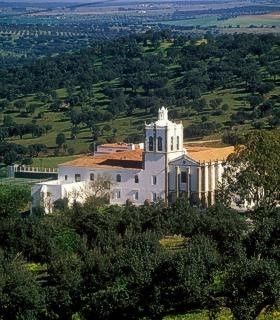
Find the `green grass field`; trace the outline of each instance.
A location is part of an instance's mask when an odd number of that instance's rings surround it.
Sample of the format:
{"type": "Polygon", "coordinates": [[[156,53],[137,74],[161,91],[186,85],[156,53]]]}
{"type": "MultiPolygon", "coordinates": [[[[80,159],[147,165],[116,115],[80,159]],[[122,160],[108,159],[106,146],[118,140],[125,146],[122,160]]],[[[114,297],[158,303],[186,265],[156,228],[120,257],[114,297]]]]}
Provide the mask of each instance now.
{"type": "Polygon", "coordinates": [[[206,27],[216,25],[217,25],[218,20],[218,16],[214,15],[208,15],[206,16],[200,16],[195,18],[191,18],[186,20],[181,20],[165,21],[161,21],[162,24],[178,26],[192,27],[190,26],[197,27],[197,26],[206,27]]]}
{"type": "Polygon", "coordinates": [[[274,15],[252,15],[240,16],[224,20],[219,20],[217,15],[206,15],[192,18],[185,20],[161,21],[162,24],[177,26],[196,27],[200,26],[201,27],[212,27],[214,26],[222,28],[227,27],[249,27],[253,26],[262,27],[270,27],[274,26],[276,27],[280,27],[280,16],[274,15]]]}
{"type": "Polygon", "coordinates": [[[223,21],[224,22],[220,25],[223,26],[230,26],[237,27],[235,26],[245,27],[256,26],[260,27],[261,26],[266,26],[270,27],[274,26],[276,27],[280,27],[280,16],[277,18],[273,18],[267,15],[261,15],[259,16],[241,16],[223,21]]]}
{"type": "Polygon", "coordinates": [[[33,158],[33,163],[32,165],[36,167],[51,168],[55,168],[60,164],[64,162],[70,161],[78,157],[76,156],[63,156],[61,157],[51,157],[37,158],[33,158]]]}
{"type": "Polygon", "coordinates": [[[0,186],[1,188],[1,184],[15,185],[19,185],[23,186],[30,185],[30,186],[43,180],[34,179],[20,178],[0,178],[0,186]]]}

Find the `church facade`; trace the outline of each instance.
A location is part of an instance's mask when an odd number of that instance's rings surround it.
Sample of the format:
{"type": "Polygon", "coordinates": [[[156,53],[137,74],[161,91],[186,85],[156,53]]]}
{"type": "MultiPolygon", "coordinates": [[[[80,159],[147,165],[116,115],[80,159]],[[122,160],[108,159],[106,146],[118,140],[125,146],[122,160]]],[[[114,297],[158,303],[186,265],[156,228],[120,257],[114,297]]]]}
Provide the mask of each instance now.
{"type": "Polygon", "coordinates": [[[157,121],[145,125],[145,139],[143,147],[131,150],[83,157],[59,165],[58,172],[58,179],[36,184],[32,189],[33,206],[43,205],[47,213],[52,211],[54,201],[59,199],[68,198],[70,205],[74,201],[84,202],[87,196],[103,192],[109,194],[110,204],[124,204],[129,201],[135,205],[161,201],[168,203],[175,201],[179,197],[189,197],[193,202],[207,206],[215,203],[215,194],[222,177],[224,161],[234,148],[212,148],[194,147],[184,148],[183,139],[183,126],[181,122],[173,122],[168,119],[168,110],[163,107],[159,110],[157,121]]]}

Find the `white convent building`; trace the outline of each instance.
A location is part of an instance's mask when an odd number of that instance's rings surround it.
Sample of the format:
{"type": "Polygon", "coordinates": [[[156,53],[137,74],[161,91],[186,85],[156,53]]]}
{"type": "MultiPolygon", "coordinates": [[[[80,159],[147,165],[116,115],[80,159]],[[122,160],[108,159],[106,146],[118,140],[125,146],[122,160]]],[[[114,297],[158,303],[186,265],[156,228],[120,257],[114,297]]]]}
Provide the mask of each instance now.
{"type": "Polygon", "coordinates": [[[70,205],[74,201],[84,202],[89,195],[107,192],[110,198],[110,203],[122,205],[129,201],[136,205],[161,201],[167,204],[174,201],[179,197],[188,197],[194,202],[207,206],[215,203],[215,192],[222,177],[223,169],[223,162],[229,154],[233,152],[233,147],[221,148],[191,147],[185,149],[183,143],[183,127],[182,123],[173,122],[168,119],[168,110],[162,106],[158,113],[158,120],[149,124],[145,124],[145,140],[143,146],[134,147],[127,150],[88,156],[81,157],[59,165],[58,170],[58,179],[36,184],[32,189],[33,206],[43,205],[47,213],[52,211],[53,202],[59,199],[68,198],[70,205]],[[105,181],[107,190],[104,189],[105,181]]]}

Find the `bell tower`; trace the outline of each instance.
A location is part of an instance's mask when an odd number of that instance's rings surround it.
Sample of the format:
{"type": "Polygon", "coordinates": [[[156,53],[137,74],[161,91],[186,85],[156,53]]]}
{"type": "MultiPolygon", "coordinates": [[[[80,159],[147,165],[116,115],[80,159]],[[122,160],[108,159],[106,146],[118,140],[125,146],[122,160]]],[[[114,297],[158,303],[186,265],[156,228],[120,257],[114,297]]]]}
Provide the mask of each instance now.
{"type": "Polygon", "coordinates": [[[145,124],[145,160],[153,159],[153,157],[157,158],[160,156],[167,155],[167,160],[169,161],[186,153],[183,147],[183,127],[182,122],[178,123],[168,120],[168,108],[163,107],[158,110],[158,120],[149,124],[145,124]]]}
{"type": "Polygon", "coordinates": [[[186,153],[183,147],[183,127],[182,123],[176,123],[168,120],[168,111],[166,107],[161,107],[158,112],[158,117],[157,121],[145,125],[145,147],[143,157],[144,170],[143,174],[145,182],[145,191],[147,195],[147,199],[151,199],[158,198],[164,200],[167,204],[168,194],[168,182],[169,162],[174,159],[178,158],[186,153]]]}

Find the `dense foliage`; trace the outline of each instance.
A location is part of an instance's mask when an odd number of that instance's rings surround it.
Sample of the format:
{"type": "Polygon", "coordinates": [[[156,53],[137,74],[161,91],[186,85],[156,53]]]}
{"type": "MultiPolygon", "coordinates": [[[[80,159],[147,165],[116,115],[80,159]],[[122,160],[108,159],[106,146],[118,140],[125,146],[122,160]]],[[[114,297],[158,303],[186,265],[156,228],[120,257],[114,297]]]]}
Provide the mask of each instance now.
{"type": "Polygon", "coordinates": [[[75,202],[72,208],[67,208],[67,198],[55,204],[55,213],[45,216],[40,208],[33,209],[32,215],[27,213],[31,195],[28,188],[3,185],[0,189],[0,320],[42,319],[163,319],[166,315],[183,314],[195,309],[203,309],[208,311],[210,319],[215,319],[222,307],[230,308],[234,320],[254,320],[262,312],[279,307],[280,298],[279,231],[280,222],[279,195],[278,151],[279,139],[278,132],[273,134],[261,132],[246,137],[246,143],[228,161],[230,190],[222,189],[216,205],[206,209],[190,206],[188,199],[181,199],[167,208],[161,203],[136,207],[129,204],[125,206],[109,206],[93,197],[88,199],[83,205],[75,202]],[[242,212],[231,209],[227,203],[227,197],[220,196],[235,191],[243,201],[252,195],[252,190],[263,190],[262,197],[253,197],[254,205],[250,211],[242,212]],[[234,171],[238,178],[232,179],[234,171]]]}
{"type": "Polygon", "coordinates": [[[280,134],[279,130],[274,130],[273,132],[257,131],[253,134],[250,134],[245,137],[246,144],[236,147],[236,152],[229,156],[227,165],[227,169],[225,173],[225,186],[228,193],[232,198],[236,198],[238,203],[243,205],[247,203],[249,206],[253,203],[255,207],[264,208],[267,210],[272,209],[276,206],[280,198],[280,176],[278,172],[280,164],[280,160],[279,156],[280,152],[280,134]]]}
{"type": "Polygon", "coordinates": [[[21,188],[7,187],[0,190],[0,199],[11,199],[0,202],[1,213],[0,222],[1,247],[0,256],[0,319],[23,319],[161,319],[166,315],[184,313],[194,309],[207,309],[212,320],[222,307],[229,307],[235,319],[242,320],[254,320],[264,308],[276,306],[280,299],[279,234],[279,208],[266,212],[263,208],[250,213],[255,222],[253,226],[245,221],[245,216],[221,204],[206,210],[190,207],[187,201],[182,199],[166,209],[161,204],[141,207],[127,206],[100,206],[90,199],[82,206],[77,203],[70,209],[59,210],[52,215],[43,216],[38,208],[29,217],[20,213],[24,207],[22,200],[27,204],[29,199],[21,188]],[[19,202],[12,202],[15,197],[19,202]]]}

